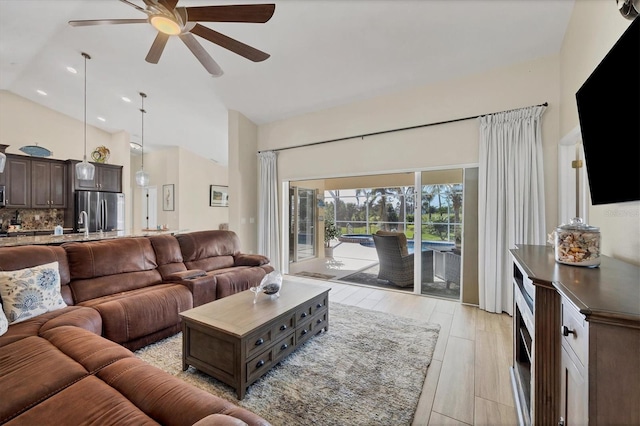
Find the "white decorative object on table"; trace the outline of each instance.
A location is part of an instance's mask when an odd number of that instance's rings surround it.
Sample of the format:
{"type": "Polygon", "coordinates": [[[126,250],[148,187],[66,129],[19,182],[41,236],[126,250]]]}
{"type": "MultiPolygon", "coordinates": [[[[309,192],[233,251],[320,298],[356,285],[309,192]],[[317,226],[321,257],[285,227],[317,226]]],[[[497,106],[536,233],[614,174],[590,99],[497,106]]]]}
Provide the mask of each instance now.
{"type": "Polygon", "coordinates": [[[600,265],[600,232],[598,227],[590,226],[583,222],[582,218],[577,217],[572,219],[568,225],[562,225],[555,229],[555,260],[559,263],[570,265],[579,266],[596,267],[600,265]]]}
{"type": "Polygon", "coordinates": [[[253,303],[255,304],[257,300],[258,294],[262,292],[270,296],[279,297],[279,293],[282,286],[282,282],[283,278],[281,273],[277,271],[273,271],[265,276],[257,287],[251,287],[250,289],[254,294],[254,299],[253,303]]]}

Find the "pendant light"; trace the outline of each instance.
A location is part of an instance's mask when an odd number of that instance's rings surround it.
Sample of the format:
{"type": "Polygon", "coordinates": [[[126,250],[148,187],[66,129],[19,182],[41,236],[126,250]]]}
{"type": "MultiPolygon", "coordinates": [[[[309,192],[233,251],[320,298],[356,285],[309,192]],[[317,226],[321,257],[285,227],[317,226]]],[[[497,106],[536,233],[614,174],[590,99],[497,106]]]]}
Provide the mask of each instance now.
{"type": "Polygon", "coordinates": [[[86,150],[87,140],[87,121],[86,117],[87,109],[86,104],[87,92],[86,88],[87,76],[86,68],[87,70],[87,59],[92,59],[89,55],[83,52],[85,72],[84,77],[84,154],[83,161],[75,165],[76,175],[79,180],[93,180],[95,172],[95,166],[87,162],[86,150]]]}
{"type": "Polygon", "coordinates": [[[149,174],[144,171],[144,115],[146,112],[144,108],[144,99],[147,95],[144,93],[140,92],[141,100],[141,110],[140,108],[142,118],[141,125],[141,169],[136,173],[135,177],[137,185],[141,187],[146,187],[149,183],[149,174]]]}

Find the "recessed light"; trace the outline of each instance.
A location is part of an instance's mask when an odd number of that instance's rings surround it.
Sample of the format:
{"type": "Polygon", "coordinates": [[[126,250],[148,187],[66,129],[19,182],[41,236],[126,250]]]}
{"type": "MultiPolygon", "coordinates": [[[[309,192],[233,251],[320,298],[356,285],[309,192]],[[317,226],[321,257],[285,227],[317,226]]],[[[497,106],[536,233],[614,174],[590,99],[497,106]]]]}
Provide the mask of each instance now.
{"type": "Polygon", "coordinates": [[[40,89],[37,89],[37,93],[43,96],[47,96],[47,93],[44,91],[40,89]]]}
{"type": "Polygon", "coordinates": [[[77,74],[77,70],[74,68],[70,66],[66,67],[67,71],[73,74],[77,74]]]}
{"type": "Polygon", "coordinates": [[[98,115],[97,119],[102,122],[106,122],[106,119],[102,117],[99,117],[98,115]]]}
{"type": "Polygon", "coordinates": [[[140,151],[142,150],[142,146],[138,143],[134,142],[130,142],[130,146],[131,150],[136,151],[140,151]]]}
{"type": "Polygon", "coordinates": [[[131,99],[127,97],[123,96],[121,99],[125,102],[130,103],[131,101],[131,99]]]}

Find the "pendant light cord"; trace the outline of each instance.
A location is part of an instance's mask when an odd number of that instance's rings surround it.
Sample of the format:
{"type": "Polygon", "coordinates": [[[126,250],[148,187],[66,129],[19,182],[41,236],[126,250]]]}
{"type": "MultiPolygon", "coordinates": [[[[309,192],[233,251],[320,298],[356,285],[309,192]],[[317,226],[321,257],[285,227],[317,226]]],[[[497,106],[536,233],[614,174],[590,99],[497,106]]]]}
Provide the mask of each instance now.
{"type": "Polygon", "coordinates": [[[144,115],[146,112],[144,108],[144,99],[148,95],[144,94],[146,93],[140,92],[141,100],[142,98],[141,104],[141,108],[140,110],[142,114],[141,127],[141,170],[144,170],[144,115]]]}
{"type": "Polygon", "coordinates": [[[83,52],[82,55],[84,58],[84,156],[83,158],[86,162],[86,152],[87,130],[87,115],[86,117],[87,109],[87,59],[91,59],[89,55],[83,52]]]}

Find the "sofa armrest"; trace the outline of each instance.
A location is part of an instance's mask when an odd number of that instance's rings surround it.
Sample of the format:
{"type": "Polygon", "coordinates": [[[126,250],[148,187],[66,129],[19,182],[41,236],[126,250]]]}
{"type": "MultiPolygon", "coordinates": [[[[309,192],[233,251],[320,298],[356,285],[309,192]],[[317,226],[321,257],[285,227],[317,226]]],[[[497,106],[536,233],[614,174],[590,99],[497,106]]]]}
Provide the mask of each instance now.
{"type": "Polygon", "coordinates": [[[196,278],[201,277],[206,275],[206,272],[204,270],[194,269],[193,270],[189,270],[176,272],[172,273],[164,278],[164,281],[176,281],[187,280],[196,278]]]}
{"type": "Polygon", "coordinates": [[[192,294],[193,298],[193,308],[212,301],[216,299],[217,285],[217,280],[215,275],[204,275],[198,276],[191,278],[179,280],[172,280],[172,282],[186,286],[192,294]]]}
{"type": "Polygon", "coordinates": [[[257,254],[241,254],[234,255],[234,266],[261,266],[269,263],[270,259],[265,256],[257,254]]]}

